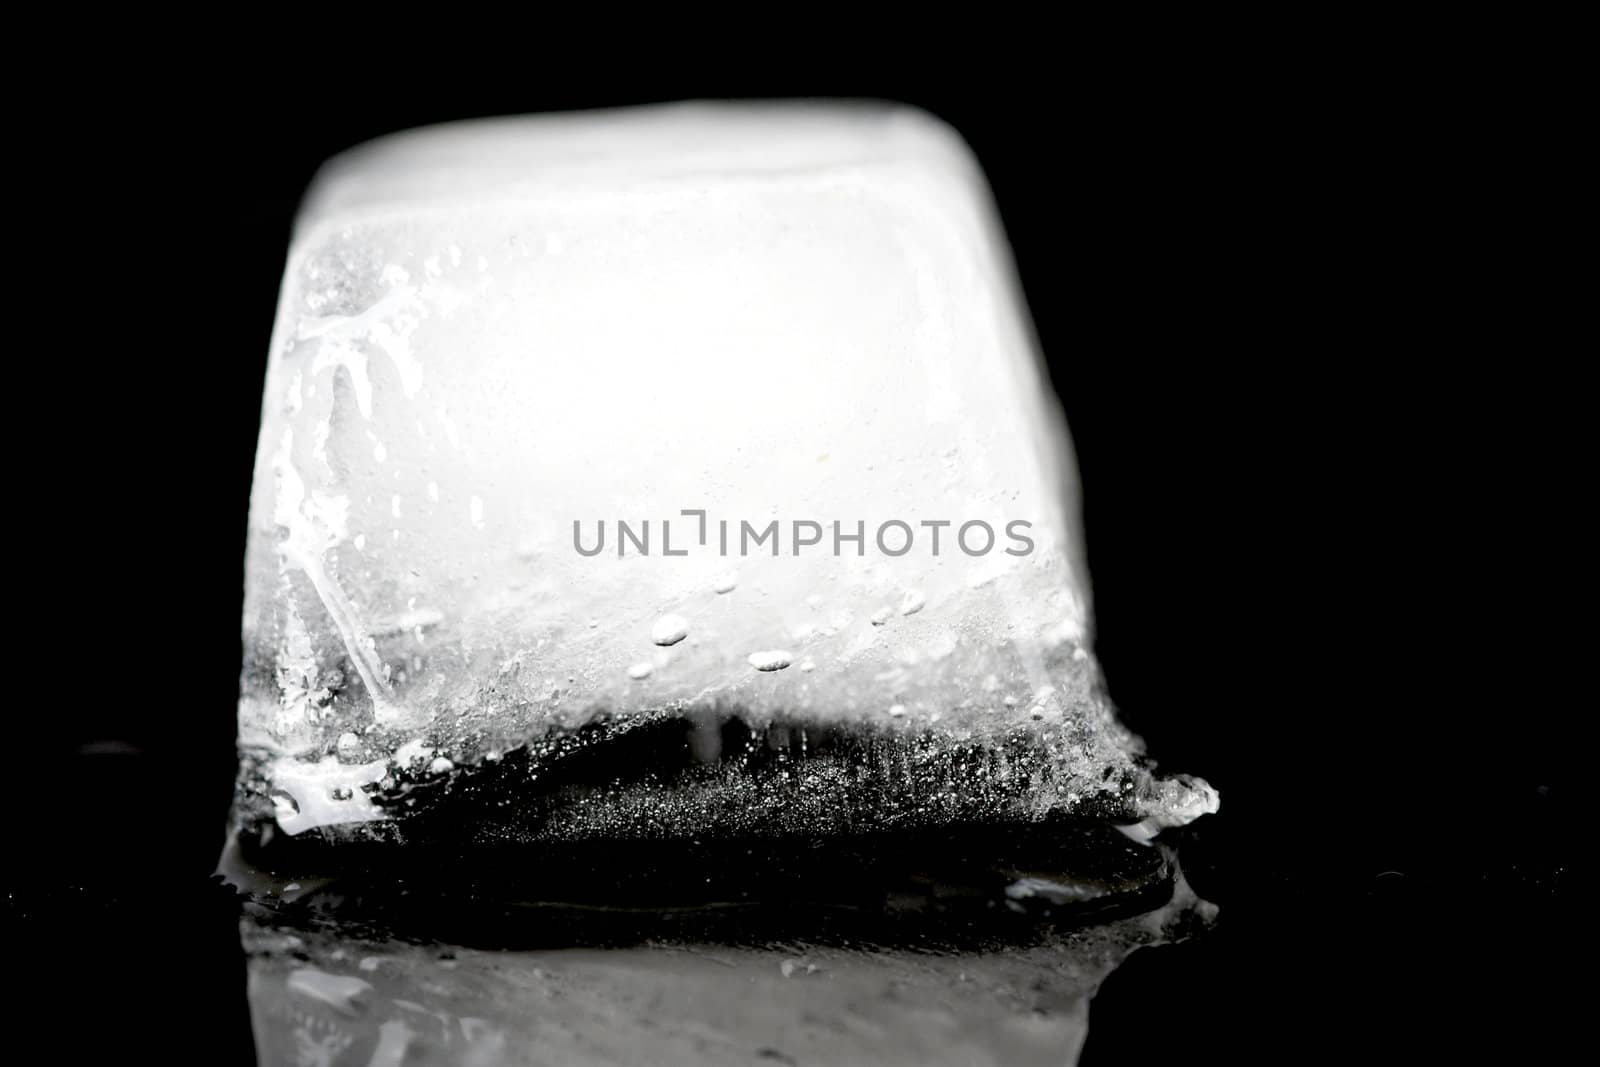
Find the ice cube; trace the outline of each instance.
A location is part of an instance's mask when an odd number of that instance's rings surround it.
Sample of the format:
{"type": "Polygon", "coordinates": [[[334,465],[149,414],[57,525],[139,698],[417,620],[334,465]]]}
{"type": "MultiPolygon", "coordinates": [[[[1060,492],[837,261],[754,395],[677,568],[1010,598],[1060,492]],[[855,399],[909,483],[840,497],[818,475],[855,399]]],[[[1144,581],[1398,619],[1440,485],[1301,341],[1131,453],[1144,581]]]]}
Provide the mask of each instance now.
{"type": "Polygon", "coordinates": [[[660,775],[610,788],[611,807],[540,808],[545,830],[605,833],[634,818],[652,826],[854,816],[857,796],[898,793],[930,817],[1019,816],[1081,810],[1160,827],[1216,807],[1204,782],[1153,780],[1104,699],[1088,644],[1089,611],[1071,456],[980,169],[957,135],[927,114],[894,105],[693,105],[460,123],[401,134],[353,150],[326,164],[308,195],[291,244],[269,363],[251,507],[240,710],[240,822],[275,819],[286,832],[407,817],[422,760],[465,776],[523,752],[530,782],[571,747],[642,730],[663,748],[701,754],[727,773],[689,799],[663,800],[660,775]],[[811,783],[755,760],[818,752],[806,737],[835,739],[811,783]]]}

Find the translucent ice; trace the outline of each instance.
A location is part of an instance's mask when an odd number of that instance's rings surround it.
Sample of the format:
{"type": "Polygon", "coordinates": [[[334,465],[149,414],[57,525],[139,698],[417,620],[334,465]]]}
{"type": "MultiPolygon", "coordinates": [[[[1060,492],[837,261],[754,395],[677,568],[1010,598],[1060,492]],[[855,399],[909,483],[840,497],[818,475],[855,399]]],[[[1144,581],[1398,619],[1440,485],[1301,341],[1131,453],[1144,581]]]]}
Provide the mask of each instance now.
{"type": "Polygon", "coordinates": [[[1151,833],[1216,808],[1205,782],[1155,779],[1105,701],[1088,643],[1089,615],[1071,457],[980,170],[957,136],[927,115],[893,106],[691,106],[455,124],[389,137],[330,161],[309,193],[291,245],[269,363],[250,519],[240,711],[239,823],[372,834],[448,804],[494,811],[558,778],[594,787],[517,805],[514,828],[455,817],[459,831],[529,838],[689,833],[719,824],[757,832],[1081,812],[1151,833]],[[590,752],[626,749],[628,770],[568,772],[590,752]]]}

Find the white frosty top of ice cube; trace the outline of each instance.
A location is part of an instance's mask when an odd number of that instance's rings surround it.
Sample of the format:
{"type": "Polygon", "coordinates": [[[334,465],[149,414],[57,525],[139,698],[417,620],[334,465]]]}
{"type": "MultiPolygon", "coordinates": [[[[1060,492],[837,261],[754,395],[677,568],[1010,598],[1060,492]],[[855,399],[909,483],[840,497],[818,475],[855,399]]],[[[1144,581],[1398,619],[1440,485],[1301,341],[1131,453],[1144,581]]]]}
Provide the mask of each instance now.
{"type": "MultiPolygon", "coordinates": [[[[251,512],[240,737],[270,750],[368,767],[410,742],[459,761],[590,715],[718,703],[753,715],[856,717],[975,731],[1079,715],[1093,683],[1070,453],[981,172],[957,135],[927,114],[895,105],[691,105],[461,123],[388,137],[331,160],[310,191],[291,247],[269,365],[251,512]],[[910,552],[886,554],[876,534],[897,519],[914,535],[910,552]],[[971,555],[956,538],[963,523],[987,523],[993,547],[971,555]],[[618,552],[618,519],[650,534],[649,554],[618,552]],[[742,523],[759,533],[776,519],[779,539],[742,554],[742,523]],[[795,550],[796,522],[820,525],[822,541],[795,550]],[[592,547],[603,520],[605,551],[588,557],[574,543],[592,547]]],[[[898,550],[905,532],[890,525],[886,545],[898,550]]],[[[964,547],[985,545],[975,524],[964,547]]]]}

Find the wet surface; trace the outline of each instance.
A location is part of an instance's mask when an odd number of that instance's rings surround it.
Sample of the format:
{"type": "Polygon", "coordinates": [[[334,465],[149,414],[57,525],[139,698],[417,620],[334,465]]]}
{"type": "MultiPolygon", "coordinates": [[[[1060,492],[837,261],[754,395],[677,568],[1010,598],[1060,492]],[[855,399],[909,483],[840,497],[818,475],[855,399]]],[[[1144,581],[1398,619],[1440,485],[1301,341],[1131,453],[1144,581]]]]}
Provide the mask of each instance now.
{"type": "Polygon", "coordinates": [[[1074,1061],[1083,1044],[1093,992],[1130,952],[1202,934],[1217,914],[1187,886],[1170,847],[1139,844],[1104,824],[1062,820],[1054,824],[947,827],[913,833],[789,840],[704,835],[698,840],[602,842],[492,853],[438,842],[412,849],[379,842],[366,849],[269,834],[233,840],[222,865],[240,897],[252,1028],[262,1064],[731,1064],[754,1063],[1060,1064],[1074,1061]]]}
{"type": "MultiPolygon", "coordinates": [[[[1583,1016],[1571,972],[1583,923],[1566,862],[1581,841],[1559,791],[1515,793],[1472,826],[1409,839],[1404,851],[1370,835],[1359,849],[1331,825],[1302,837],[1261,835],[1259,824],[1225,813],[1173,835],[1187,883],[1220,910],[1201,936],[1139,948],[1103,976],[1073,956],[1094,929],[1004,912],[1040,937],[949,938],[952,911],[923,898],[902,929],[926,931],[938,951],[919,949],[913,939],[867,949],[845,937],[806,939],[793,927],[771,942],[731,939],[715,948],[624,929],[602,947],[573,948],[597,927],[532,908],[507,952],[485,946],[515,909],[486,902],[454,914],[435,900],[391,912],[386,929],[340,920],[342,886],[305,882],[247,910],[237,890],[211,878],[217,854],[216,812],[226,798],[227,766],[219,767],[217,805],[177,809],[164,834],[130,833],[104,818],[112,797],[156,799],[181,770],[135,754],[99,753],[50,768],[62,822],[100,829],[91,843],[38,821],[20,824],[7,901],[13,975],[20,991],[15,1024],[68,1062],[141,1055],[224,1064],[254,1063],[262,1037],[294,1055],[297,1027],[326,1038],[317,1018],[352,1029],[351,1062],[372,1063],[389,1023],[405,1024],[408,1054],[421,1058],[515,1035],[529,1054],[582,1021],[598,1041],[621,1024],[602,1013],[611,993],[658,1001],[685,1047],[749,1052],[751,1064],[784,1063],[766,1048],[808,1064],[798,1014],[790,1016],[795,1045],[779,1047],[732,1019],[714,1040],[688,1023],[696,1007],[738,1004],[744,981],[778,995],[772,1010],[803,1013],[811,996],[854,1017],[927,1025],[902,1039],[920,1049],[954,1020],[1011,1050],[1081,1047],[1081,1062],[1283,1062],[1304,1058],[1416,1063],[1419,1057],[1454,1054],[1460,1062],[1511,1062],[1558,1054],[1583,1016]],[[353,1017],[327,1003],[352,990],[353,1017]],[[506,1004],[533,1004],[539,1011],[505,1018],[506,1004]],[[492,1019],[477,1003],[500,1010],[496,1031],[472,1021],[492,1019]]],[[[1104,919],[1126,932],[1162,904],[1104,919]]]]}
{"type": "Polygon", "coordinates": [[[495,951],[343,936],[334,926],[288,927],[248,915],[243,925],[253,1028],[261,1064],[803,1064],[1063,1064],[1074,1060],[1086,1035],[1091,994],[1132,948],[1167,939],[1191,901],[1182,898],[1146,916],[1095,926],[1033,946],[938,952],[868,944],[819,946],[802,942],[764,946],[670,943],[623,948],[495,951]]]}

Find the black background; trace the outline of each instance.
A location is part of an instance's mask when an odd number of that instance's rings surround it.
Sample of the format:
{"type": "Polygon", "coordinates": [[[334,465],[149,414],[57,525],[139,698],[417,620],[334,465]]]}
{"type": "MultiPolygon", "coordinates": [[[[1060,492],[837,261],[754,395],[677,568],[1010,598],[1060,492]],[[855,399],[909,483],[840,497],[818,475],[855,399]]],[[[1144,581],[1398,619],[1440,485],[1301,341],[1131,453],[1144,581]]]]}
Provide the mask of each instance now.
{"type": "Polygon", "coordinates": [[[1574,242],[1575,138],[1561,63],[1508,67],[1489,52],[1447,59],[1448,49],[1332,55],[1151,53],[1134,44],[1091,64],[1092,46],[1045,58],[985,52],[1004,78],[871,59],[743,69],[596,62],[586,68],[375,79],[283,58],[257,67],[145,53],[84,65],[87,102],[33,110],[20,131],[41,162],[13,218],[13,263],[28,277],[11,312],[30,340],[11,356],[15,463],[11,518],[26,593],[12,622],[23,688],[13,699],[10,918],[37,1003],[70,1023],[68,1046],[205,1050],[216,1063],[250,1056],[243,983],[228,895],[209,883],[230,796],[245,517],[268,337],[295,204],[320,160],[369,136],[448,118],[700,97],[822,95],[902,99],[957,126],[986,166],[1079,454],[1100,653],[1114,698],[1166,769],[1201,773],[1223,792],[1223,812],[1195,827],[1182,853],[1193,884],[1223,909],[1219,929],[1200,942],[1135,955],[1093,1002],[1090,1062],[1195,1054],[1250,1061],[1336,1052],[1386,1060],[1440,1052],[1524,1056],[1550,1044],[1566,1011],[1560,967],[1578,953],[1569,861],[1580,831],[1573,805],[1583,704],[1560,681],[1586,648],[1560,609],[1578,601],[1586,403],[1576,364],[1592,354],[1561,327],[1582,293],[1565,264],[1574,242]]]}

